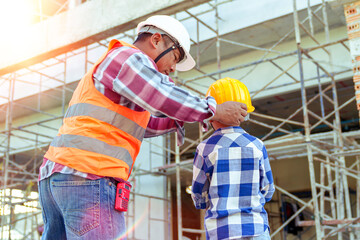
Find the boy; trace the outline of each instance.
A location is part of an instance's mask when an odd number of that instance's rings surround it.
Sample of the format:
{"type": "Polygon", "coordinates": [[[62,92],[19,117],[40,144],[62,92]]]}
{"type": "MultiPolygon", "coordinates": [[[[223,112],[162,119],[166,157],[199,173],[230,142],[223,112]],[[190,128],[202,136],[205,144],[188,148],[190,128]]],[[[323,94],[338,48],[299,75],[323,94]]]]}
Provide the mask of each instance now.
{"type": "MultiPolygon", "coordinates": [[[[206,209],[205,219],[206,239],[270,239],[269,231],[268,216],[264,206],[266,202],[270,201],[274,192],[273,178],[266,149],[262,141],[250,135],[239,126],[229,126],[216,121],[209,121],[215,131],[210,137],[199,144],[194,158],[192,192],[193,203],[197,209],[206,209]]],[[[207,94],[215,98],[218,104],[228,101],[236,101],[246,103],[249,113],[255,109],[251,104],[250,95],[245,85],[236,79],[226,78],[217,81],[210,86],[207,94]]]]}

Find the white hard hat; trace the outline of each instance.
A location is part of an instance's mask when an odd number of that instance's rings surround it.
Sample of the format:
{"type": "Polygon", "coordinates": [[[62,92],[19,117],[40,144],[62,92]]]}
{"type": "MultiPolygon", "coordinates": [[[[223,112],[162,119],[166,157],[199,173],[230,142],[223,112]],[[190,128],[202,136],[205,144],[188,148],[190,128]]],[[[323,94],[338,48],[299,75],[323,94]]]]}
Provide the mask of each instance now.
{"type": "Polygon", "coordinates": [[[137,29],[138,34],[142,32],[148,32],[142,29],[143,27],[148,26],[153,26],[165,32],[170,38],[175,39],[183,50],[185,55],[183,59],[178,63],[176,65],[176,69],[179,71],[187,71],[191,69],[195,66],[195,62],[190,53],[190,38],[188,33],[184,26],[179,21],[172,17],[165,15],[156,15],[150,17],[146,20],[138,24],[137,29]]]}

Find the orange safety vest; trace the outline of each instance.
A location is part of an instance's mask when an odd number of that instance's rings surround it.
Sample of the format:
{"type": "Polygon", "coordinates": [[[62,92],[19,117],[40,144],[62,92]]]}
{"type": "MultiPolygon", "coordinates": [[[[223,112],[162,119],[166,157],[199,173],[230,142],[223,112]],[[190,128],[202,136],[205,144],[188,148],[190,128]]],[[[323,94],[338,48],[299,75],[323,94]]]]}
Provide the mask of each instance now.
{"type": "Polygon", "coordinates": [[[106,97],[95,88],[92,76],[95,69],[104,59],[109,51],[118,43],[122,46],[136,47],[122,41],[112,40],[109,45],[107,52],[101,57],[81,80],[73,95],[66,113],[63,120],[63,124],[58,133],[50,145],[45,157],[52,161],[75,169],[82,172],[94,174],[101,176],[115,177],[127,180],[130,175],[133,165],[138,154],[145,131],[150,118],[150,113],[146,111],[141,112],[135,111],[115,103],[106,97]]]}

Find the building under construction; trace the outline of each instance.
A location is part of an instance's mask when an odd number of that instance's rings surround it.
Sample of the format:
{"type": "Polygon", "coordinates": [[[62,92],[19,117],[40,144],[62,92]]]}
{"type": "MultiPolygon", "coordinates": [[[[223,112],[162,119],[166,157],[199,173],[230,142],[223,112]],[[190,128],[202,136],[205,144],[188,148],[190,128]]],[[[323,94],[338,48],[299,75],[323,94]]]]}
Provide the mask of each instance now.
{"type": "MultiPolygon", "coordinates": [[[[267,148],[276,187],[276,191],[271,201],[265,205],[269,218],[272,239],[360,239],[360,130],[359,126],[360,100],[360,1],[344,0],[279,0],[257,1],[227,0],[154,0],[150,1],[138,0],[127,1],[111,0],[57,0],[19,1],[11,0],[15,11],[31,9],[32,24],[25,27],[4,28],[0,40],[0,101],[1,235],[0,239],[40,239],[43,222],[38,196],[37,181],[44,154],[60,127],[70,99],[80,79],[106,50],[111,39],[118,39],[131,43],[136,39],[135,26],[153,14],[171,15],[183,23],[188,30],[192,41],[191,52],[197,64],[193,70],[186,72],[175,72],[172,77],[176,84],[198,96],[204,97],[207,89],[217,79],[229,77],[242,81],[249,89],[255,110],[247,121],[241,125],[246,131],[262,140],[267,148]]],[[[126,219],[129,239],[205,239],[204,211],[195,209],[189,193],[192,180],[192,165],[196,146],[214,131],[203,132],[199,123],[187,123],[185,144],[178,148],[176,133],[144,140],[130,177],[133,187],[126,219]]],[[[1,20],[7,25],[15,18],[1,20]]]]}

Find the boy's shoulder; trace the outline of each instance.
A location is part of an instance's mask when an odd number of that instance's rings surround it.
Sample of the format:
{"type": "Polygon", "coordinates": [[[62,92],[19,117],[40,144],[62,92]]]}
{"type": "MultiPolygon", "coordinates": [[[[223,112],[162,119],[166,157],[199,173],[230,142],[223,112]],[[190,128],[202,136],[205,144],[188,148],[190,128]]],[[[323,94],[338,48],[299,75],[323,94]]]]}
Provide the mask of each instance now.
{"type": "Polygon", "coordinates": [[[204,140],[198,144],[197,149],[198,154],[203,155],[201,156],[205,157],[215,151],[219,148],[223,147],[223,143],[224,141],[223,136],[224,136],[223,134],[219,134],[215,132],[214,133],[204,140]]]}
{"type": "Polygon", "coordinates": [[[262,150],[265,144],[258,138],[248,133],[244,130],[239,127],[234,130],[236,131],[216,131],[210,136],[199,144],[196,150],[203,155],[207,155],[216,150],[220,148],[244,147],[256,148],[262,150]]]}
{"type": "Polygon", "coordinates": [[[264,145],[263,141],[255,136],[252,135],[248,133],[247,133],[243,135],[245,136],[244,137],[248,138],[249,140],[250,141],[254,143],[255,144],[264,145]]]}

